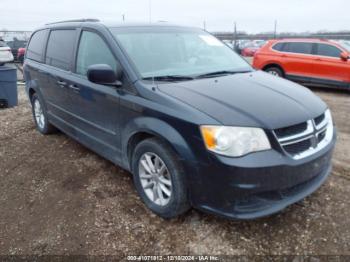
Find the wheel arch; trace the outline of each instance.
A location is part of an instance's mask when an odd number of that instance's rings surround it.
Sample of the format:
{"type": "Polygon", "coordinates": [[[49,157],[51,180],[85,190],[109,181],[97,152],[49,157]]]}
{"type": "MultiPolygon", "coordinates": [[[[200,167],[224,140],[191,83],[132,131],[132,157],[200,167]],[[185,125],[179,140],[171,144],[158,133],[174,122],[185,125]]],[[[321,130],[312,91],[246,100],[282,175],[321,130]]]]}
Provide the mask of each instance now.
{"type": "Polygon", "coordinates": [[[149,117],[139,117],[130,122],[124,129],[121,136],[123,157],[123,164],[127,169],[131,171],[131,166],[132,154],[137,144],[146,139],[154,137],[160,139],[168,144],[175,152],[179,156],[181,160],[185,159],[189,161],[195,161],[195,156],[192,151],[188,144],[181,134],[173,127],[167,123],[161,120],[155,118],[149,117]]]}
{"type": "Polygon", "coordinates": [[[31,87],[28,89],[28,96],[31,103],[32,99],[32,98],[35,93],[37,93],[35,89],[31,87]]]}
{"type": "Polygon", "coordinates": [[[32,98],[34,94],[37,94],[40,98],[42,100],[43,106],[47,111],[47,107],[45,99],[44,99],[42,94],[39,88],[35,85],[31,85],[27,87],[27,92],[28,98],[30,103],[32,103],[32,98]]]}
{"type": "Polygon", "coordinates": [[[282,72],[284,76],[286,73],[284,69],[281,64],[275,62],[271,62],[266,64],[262,67],[263,72],[264,71],[267,70],[269,68],[276,67],[280,69],[282,72]]]}

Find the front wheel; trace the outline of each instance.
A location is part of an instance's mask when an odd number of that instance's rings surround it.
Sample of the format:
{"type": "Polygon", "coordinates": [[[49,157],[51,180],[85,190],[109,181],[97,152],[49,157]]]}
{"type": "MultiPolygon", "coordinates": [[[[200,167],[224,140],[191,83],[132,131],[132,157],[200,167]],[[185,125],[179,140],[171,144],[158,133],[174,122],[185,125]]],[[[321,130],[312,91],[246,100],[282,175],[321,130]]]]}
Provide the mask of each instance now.
{"type": "Polygon", "coordinates": [[[278,77],[282,77],[284,76],[283,72],[280,68],[276,67],[270,67],[264,70],[264,71],[270,74],[278,77]]]}
{"type": "Polygon", "coordinates": [[[48,134],[52,133],[56,130],[55,127],[50,124],[47,117],[47,113],[43,105],[42,101],[37,94],[34,94],[31,99],[32,108],[32,112],[35,123],[38,131],[43,134],[48,134]]]}
{"type": "Polygon", "coordinates": [[[151,138],[143,141],[137,145],[134,151],[132,159],[132,166],[134,183],[139,195],[148,208],[158,215],[164,218],[173,218],[183,213],[189,209],[189,205],[187,195],[187,188],[184,171],[178,157],[172,149],[164,142],[155,138],[151,138]]]}

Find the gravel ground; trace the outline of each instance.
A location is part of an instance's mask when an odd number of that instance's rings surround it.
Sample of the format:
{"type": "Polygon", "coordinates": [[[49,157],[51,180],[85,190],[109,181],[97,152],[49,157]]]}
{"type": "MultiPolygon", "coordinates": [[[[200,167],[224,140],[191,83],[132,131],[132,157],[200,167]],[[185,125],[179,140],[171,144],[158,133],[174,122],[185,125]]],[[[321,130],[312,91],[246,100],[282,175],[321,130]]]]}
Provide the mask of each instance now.
{"type": "Polygon", "coordinates": [[[350,255],[350,129],[350,94],[335,91],[313,90],[328,103],[332,110],[338,129],[338,141],[334,157],[334,170],[327,182],[311,196],[276,215],[252,221],[233,221],[220,218],[193,210],[178,218],[168,221],[155,216],[144,206],[136,193],[129,173],[115,166],[61,133],[43,137],[35,129],[28,103],[23,90],[23,86],[19,86],[19,107],[0,111],[0,255],[16,254],[21,255],[115,255],[122,258],[126,255],[187,254],[264,255],[350,255]]]}

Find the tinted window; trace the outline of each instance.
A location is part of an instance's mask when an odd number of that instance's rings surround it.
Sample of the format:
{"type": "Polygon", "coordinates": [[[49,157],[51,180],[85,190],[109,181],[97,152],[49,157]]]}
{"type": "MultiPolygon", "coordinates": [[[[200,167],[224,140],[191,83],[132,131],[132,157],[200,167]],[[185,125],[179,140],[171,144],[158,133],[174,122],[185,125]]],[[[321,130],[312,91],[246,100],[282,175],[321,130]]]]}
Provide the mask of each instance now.
{"type": "Polygon", "coordinates": [[[335,57],[339,58],[342,51],[336,47],[331,45],[325,44],[317,44],[317,54],[323,56],[335,57]]]}
{"type": "Polygon", "coordinates": [[[40,30],[42,31],[38,31],[32,36],[26,52],[27,59],[28,58],[37,61],[41,62],[44,50],[44,48],[46,40],[47,30],[40,30]]]}
{"type": "Polygon", "coordinates": [[[312,45],[314,44],[310,43],[294,42],[289,42],[288,44],[287,42],[283,48],[283,51],[286,52],[296,53],[305,54],[311,54],[312,52],[312,45]]]}
{"type": "Polygon", "coordinates": [[[51,32],[49,38],[46,55],[46,63],[48,64],[68,71],[70,68],[70,64],[72,60],[75,41],[76,31],[74,30],[55,30],[51,32]]]}
{"type": "Polygon", "coordinates": [[[76,72],[82,75],[86,75],[88,67],[94,64],[106,64],[111,66],[115,71],[117,67],[117,63],[112,53],[107,45],[101,37],[95,33],[84,31],[82,34],[79,45],[78,53],[77,57],[76,72]]]}
{"type": "Polygon", "coordinates": [[[284,43],[278,43],[276,44],[271,48],[278,51],[282,51],[283,49],[284,43]]]}

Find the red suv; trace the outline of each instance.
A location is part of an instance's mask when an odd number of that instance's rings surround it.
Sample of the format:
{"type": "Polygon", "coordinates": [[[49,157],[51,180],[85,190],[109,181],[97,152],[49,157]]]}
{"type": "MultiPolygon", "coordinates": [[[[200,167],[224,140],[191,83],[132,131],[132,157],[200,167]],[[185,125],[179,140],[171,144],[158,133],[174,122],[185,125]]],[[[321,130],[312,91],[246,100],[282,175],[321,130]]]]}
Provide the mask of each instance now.
{"type": "Polygon", "coordinates": [[[350,44],[345,41],[337,41],[314,39],[285,39],[281,40],[271,40],[256,53],[253,61],[253,65],[256,69],[260,69],[278,76],[287,78],[294,81],[321,86],[329,86],[345,88],[350,88],[350,63],[349,58],[350,44]]]}

